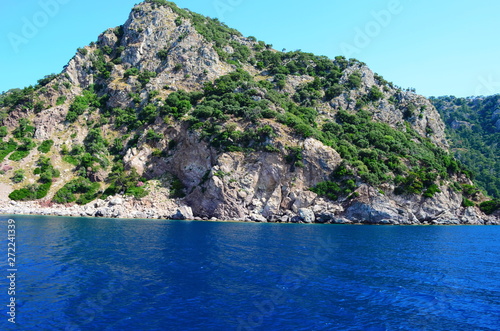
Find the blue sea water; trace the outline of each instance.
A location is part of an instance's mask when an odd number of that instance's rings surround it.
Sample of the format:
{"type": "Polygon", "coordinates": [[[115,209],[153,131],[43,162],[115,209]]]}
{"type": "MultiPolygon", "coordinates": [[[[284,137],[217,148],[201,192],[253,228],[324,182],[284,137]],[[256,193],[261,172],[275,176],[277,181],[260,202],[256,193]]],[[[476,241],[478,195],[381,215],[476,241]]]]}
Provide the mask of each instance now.
{"type": "Polygon", "coordinates": [[[271,224],[73,218],[21,216],[0,216],[1,259],[0,277],[1,330],[369,330],[500,330],[500,227],[474,226],[447,227],[433,226],[365,226],[333,225],[271,224]],[[7,221],[10,217],[16,221],[16,325],[8,322],[7,240],[7,221]]]}

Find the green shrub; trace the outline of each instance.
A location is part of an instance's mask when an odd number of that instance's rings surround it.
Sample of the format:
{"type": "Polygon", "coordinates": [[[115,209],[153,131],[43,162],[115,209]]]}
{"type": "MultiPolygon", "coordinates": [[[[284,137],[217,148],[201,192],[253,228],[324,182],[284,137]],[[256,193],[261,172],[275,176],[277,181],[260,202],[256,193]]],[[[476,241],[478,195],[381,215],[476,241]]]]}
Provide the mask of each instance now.
{"type": "Polygon", "coordinates": [[[23,189],[15,190],[9,194],[9,199],[19,201],[23,201],[32,200],[34,199],[36,195],[35,191],[31,190],[27,188],[21,188],[23,189]]]}
{"type": "Polygon", "coordinates": [[[170,198],[174,198],[172,199],[179,198],[183,198],[185,195],[184,188],[185,188],[182,182],[176,177],[175,176],[171,184],[170,191],[170,198]]]}
{"type": "Polygon", "coordinates": [[[149,95],[149,99],[151,100],[158,96],[161,93],[158,90],[154,90],[150,92],[149,95]]]}
{"type": "Polygon", "coordinates": [[[384,95],[377,86],[373,85],[370,90],[368,97],[370,101],[377,101],[383,98],[384,96],[384,95]]]}
{"type": "Polygon", "coordinates": [[[192,93],[188,93],[182,90],[180,90],[170,94],[165,101],[165,106],[161,110],[163,114],[171,115],[175,118],[178,119],[185,115],[189,111],[192,109],[193,103],[195,104],[199,96],[192,93]]]}
{"type": "Polygon", "coordinates": [[[147,83],[149,83],[151,78],[155,78],[157,75],[157,73],[156,72],[146,71],[142,71],[144,72],[140,72],[138,76],[138,80],[142,85],[143,88],[147,83]]]}
{"type": "Polygon", "coordinates": [[[225,171],[219,170],[215,172],[214,171],[214,176],[216,176],[220,178],[224,178],[226,176],[230,174],[223,172],[225,171]]]}
{"type": "Polygon", "coordinates": [[[39,174],[40,176],[39,182],[44,183],[52,182],[52,179],[55,178],[59,177],[60,173],[60,172],[53,167],[51,163],[51,159],[48,157],[44,156],[40,156],[40,157],[37,162],[38,169],[37,167],[34,172],[35,174],[39,174]]]}
{"type": "Polygon", "coordinates": [[[6,126],[0,126],[0,138],[6,137],[8,133],[8,130],[6,126]]]}
{"type": "Polygon", "coordinates": [[[436,184],[431,184],[424,193],[423,196],[428,198],[432,198],[435,194],[436,193],[440,193],[441,191],[436,184]]]}
{"type": "Polygon", "coordinates": [[[85,151],[95,156],[100,155],[98,154],[107,152],[107,148],[109,145],[108,141],[102,137],[101,129],[96,128],[92,128],[94,129],[90,129],[87,135],[84,140],[85,151]]]}
{"type": "Polygon", "coordinates": [[[139,127],[139,123],[136,111],[132,108],[123,109],[119,108],[115,108],[111,111],[113,112],[115,116],[115,120],[114,124],[116,128],[120,128],[120,127],[124,126],[131,130],[135,129],[139,127]]]}
{"type": "Polygon", "coordinates": [[[108,55],[112,55],[111,54],[113,50],[110,46],[104,45],[106,46],[104,46],[101,48],[104,53],[108,55]]]}
{"type": "Polygon", "coordinates": [[[158,109],[155,105],[151,104],[147,104],[143,109],[139,115],[140,120],[141,118],[146,123],[154,123],[154,122],[156,118],[159,114],[158,109]]]}
{"type": "Polygon", "coordinates": [[[99,107],[101,104],[100,100],[94,92],[94,87],[92,86],[87,90],[85,90],[81,96],[77,96],[72,103],[67,114],[66,119],[69,122],[73,122],[88,109],[91,107],[99,107]]]}
{"type": "Polygon", "coordinates": [[[32,101],[34,97],[35,88],[32,85],[23,89],[13,89],[8,92],[0,97],[0,107],[7,107],[14,108],[22,106],[23,109],[27,109],[32,108],[33,104],[32,101]]]}
{"type": "Polygon", "coordinates": [[[59,96],[56,101],[56,105],[60,105],[64,104],[67,98],[66,96],[59,96]]]}
{"type": "Polygon", "coordinates": [[[145,137],[147,142],[157,142],[163,139],[164,137],[164,135],[160,133],[158,133],[151,129],[150,128],[147,132],[145,137]]]}
{"type": "Polygon", "coordinates": [[[325,182],[318,183],[316,186],[310,189],[313,192],[321,196],[327,197],[329,199],[333,201],[336,201],[339,197],[339,195],[342,191],[341,187],[338,184],[334,182],[329,181],[325,181],[325,182]]]}
{"type": "Polygon", "coordinates": [[[18,190],[13,191],[9,194],[9,198],[12,200],[22,201],[26,201],[44,198],[48,193],[51,186],[51,182],[38,185],[32,184],[18,190]]]}
{"type": "Polygon", "coordinates": [[[162,6],[164,5],[168,5],[168,2],[165,0],[147,0],[146,2],[152,3],[158,5],[162,6]]]}
{"type": "Polygon", "coordinates": [[[356,71],[352,73],[348,78],[347,86],[352,89],[356,89],[361,87],[361,83],[362,81],[361,73],[357,71],[356,71]]]}
{"type": "Polygon", "coordinates": [[[303,150],[302,148],[297,146],[298,147],[287,147],[288,153],[288,154],[285,158],[286,162],[293,165],[292,166],[292,167],[296,166],[302,163],[303,157],[303,150]]]}
{"type": "Polygon", "coordinates": [[[478,188],[472,185],[467,184],[463,184],[462,187],[463,194],[467,197],[472,197],[478,193],[480,192],[478,188]]]}
{"type": "Polygon", "coordinates": [[[270,144],[265,144],[263,149],[265,152],[272,153],[276,153],[280,152],[279,148],[276,147],[270,144]]]}
{"type": "Polygon", "coordinates": [[[70,155],[66,155],[61,159],[66,162],[75,166],[77,166],[79,163],[79,159],[74,156],[70,155]]]}
{"type": "Polygon", "coordinates": [[[179,63],[175,64],[175,65],[173,69],[173,71],[177,72],[184,68],[183,64],[179,63]]]}
{"type": "Polygon", "coordinates": [[[0,141],[0,162],[4,160],[5,157],[15,150],[18,146],[18,144],[13,140],[11,139],[7,142],[0,141]]]}
{"type": "Polygon", "coordinates": [[[48,193],[52,184],[52,182],[46,182],[48,183],[44,183],[38,186],[35,195],[35,199],[41,199],[45,197],[48,193]]]}
{"type": "Polygon", "coordinates": [[[9,160],[15,161],[19,161],[23,159],[29,155],[30,154],[30,150],[16,150],[9,156],[9,160]]]}
{"type": "Polygon", "coordinates": [[[132,195],[138,198],[147,195],[148,192],[143,187],[144,183],[133,167],[131,171],[125,171],[123,163],[120,162],[115,164],[112,169],[112,171],[108,177],[108,182],[110,182],[110,186],[104,191],[103,198],[111,195],[118,194],[127,194],[132,195]]]}
{"type": "Polygon", "coordinates": [[[71,122],[69,123],[75,122],[78,117],[78,114],[76,112],[72,111],[68,111],[68,112],[66,116],[66,121],[71,122]]]}
{"type": "Polygon", "coordinates": [[[92,183],[88,178],[78,177],[65,184],[59,191],[57,191],[53,199],[54,202],[59,203],[70,203],[75,201],[79,204],[85,204],[97,198],[97,192],[100,187],[99,183],[92,183]]]}
{"type": "Polygon", "coordinates": [[[19,121],[18,127],[13,131],[13,136],[18,139],[23,138],[27,136],[32,136],[35,130],[35,127],[30,125],[31,124],[29,120],[25,118],[21,118],[19,121]]]}
{"type": "Polygon", "coordinates": [[[328,88],[325,92],[325,98],[326,100],[330,100],[341,95],[344,91],[345,89],[342,85],[338,84],[334,84],[334,85],[328,88]]]}
{"type": "Polygon", "coordinates": [[[42,142],[38,148],[39,151],[43,153],[48,153],[53,145],[53,140],[46,140],[42,142]]]}
{"type": "Polygon", "coordinates": [[[473,202],[470,200],[464,197],[462,202],[462,206],[465,207],[471,207],[475,205],[474,202],[473,202]]]}
{"type": "Polygon", "coordinates": [[[104,55],[105,51],[110,53],[113,49],[104,47],[104,51],[102,49],[98,49],[94,51],[94,56],[91,58],[94,69],[97,71],[98,76],[99,76],[104,79],[108,79],[110,77],[113,66],[113,63],[108,63],[104,55]]]}
{"type": "Polygon", "coordinates": [[[484,213],[488,215],[492,214],[496,211],[500,209],[500,200],[490,200],[492,201],[488,201],[482,202],[479,206],[479,207],[484,213]]]}
{"type": "Polygon", "coordinates": [[[14,176],[11,178],[14,183],[18,183],[22,182],[25,178],[25,171],[23,169],[19,169],[14,171],[14,176]]]}
{"type": "Polygon", "coordinates": [[[148,192],[147,190],[142,187],[136,187],[128,187],[125,193],[126,195],[130,195],[133,196],[138,199],[147,196],[148,192]]]}
{"type": "Polygon", "coordinates": [[[153,150],[151,155],[154,157],[160,157],[164,156],[164,152],[158,149],[155,149],[153,150]]]}
{"type": "Polygon", "coordinates": [[[135,76],[139,75],[140,72],[138,68],[133,67],[128,69],[127,69],[124,74],[124,78],[125,77],[127,78],[131,76],[135,76]]]}
{"type": "Polygon", "coordinates": [[[51,75],[47,75],[43,78],[38,80],[37,82],[39,87],[42,87],[47,85],[48,84],[58,76],[57,74],[49,74],[51,75]]]}

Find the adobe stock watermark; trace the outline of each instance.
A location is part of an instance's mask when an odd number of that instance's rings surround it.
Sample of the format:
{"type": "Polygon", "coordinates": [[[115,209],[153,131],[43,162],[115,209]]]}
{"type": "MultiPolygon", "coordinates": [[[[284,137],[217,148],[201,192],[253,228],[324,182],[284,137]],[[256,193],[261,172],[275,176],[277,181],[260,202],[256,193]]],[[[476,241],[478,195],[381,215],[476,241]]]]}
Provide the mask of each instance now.
{"type": "Polygon", "coordinates": [[[355,35],[351,43],[343,42],[340,45],[340,49],[343,55],[347,58],[351,58],[355,55],[360,53],[364,49],[370,45],[374,39],[378,37],[382,31],[390,25],[394,17],[402,13],[404,8],[400,0],[390,0],[388,3],[386,8],[378,11],[372,11],[371,16],[373,19],[369,21],[362,27],[357,27],[354,29],[355,35]]]}
{"type": "Polygon", "coordinates": [[[16,286],[17,270],[18,272],[16,261],[16,221],[13,219],[9,219],[7,227],[7,259],[8,267],[7,271],[8,275],[6,277],[8,280],[7,294],[9,295],[9,299],[7,307],[8,322],[15,324],[16,322],[16,286]]]}
{"type": "Polygon", "coordinates": [[[7,36],[11,45],[11,46],[15,53],[19,53],[21,46],[29,43],[29,41],[36,37],[43,28],[49,23],[51,18],[55,17],[59,13],[61,5],[65,5],[72,0],[39,0],[38,4],[40,8],[37,12],[30,17],[23,16],[21,19],[22,26],[19,32],[10,32],[7,36]]]}
{"type": "Polygon", "coordinates": [[[476,88],[475,93],[476,96],[484,95],[482,96],[493,95],[499,93],[500,93],[500,80],[498,79],[498,75],[489,74],[487,77],[483,76],[478,77],[479,84],[476,88]]]}
{"type": "Polygon", "coordinates": [[[251,331],[263,325],[265,318],[270,318],[275,312],[278,306],[286,302],[289,293],[298,289],[303,285],[309,274],[311,274],[313,269],[317,267],[321,263],[327,260],[328,257],[334,253],[334,249],[339,245],[333,242],[330,235],[326,240],[320,239],[317,240],[318,244],[313,254],[304,260],[301,264],[289,269],[283,273],[277,287],[264,296],[264,300],[253,302],[252,312],[245,318],[237,317],[237,331],[251,331]]]}
{"type": "Polygon", "coordinates": [[[408,326],[409,329],[424,330],[431,330],[441,323],[443,319],[453,311],[453,303],[460,301],[456,299],[467,297],[467,295],[464,290],[452,282],[447,280],[460,276],[456,274],[448,275],[442,275],[438,281],[439,283],[439,290],[433,289],[427,300],[425,296],[426,295],[416,296],[410,302],[412,303],[412,307],[408,307],[408,312],[416,308],[414,313],[407,318],[408,326]],[[456,298],[455,301],[451,298],[456,298]]]}
{"type": "Polygon", "coordinates": [[[218,19],[222,21],[223,21],[225,17],[225,13],[230,12],[232,12],[245,1],[243,0],[215,0],[213,4],[217,14],[218,19]]]}
{"type": "Polygon", "coordinates": [[[80,303],[76,308],[76,313],[79,317],[73,321],[68,322],[64,330],[67,331],[81,331],[86,326],[95,320],[99,315],[103,315],[106,307],[112,303],[114,297],[124,291],[124,287],[121,282],[117,281],[118,277],[114,274],[115,278],[111,281],[103,288],[80,303]]]}

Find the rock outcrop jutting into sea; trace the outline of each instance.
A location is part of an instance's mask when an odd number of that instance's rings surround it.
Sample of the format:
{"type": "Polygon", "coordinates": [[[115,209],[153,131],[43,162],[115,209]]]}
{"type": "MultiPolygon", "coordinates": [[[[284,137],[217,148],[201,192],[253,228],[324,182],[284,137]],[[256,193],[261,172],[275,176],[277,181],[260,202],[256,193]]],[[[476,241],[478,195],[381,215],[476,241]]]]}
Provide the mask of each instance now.
{"type": "Polygon", "coordinates": [[[486,199],[480,192],[469,190],[474,185],[466,171],[449,153],[444,131],[445,126],[436,110],[427,99],[386,81],[361,62],[338,57],[333,60],[298,51],[285,53],[274,51],[271,46],[252,37],[246,38],[218,21],[181,9],[167,1],[146,1],[134,7],[127,22],[122,26],[105,31],[95,43],[80,49],[61,74],[46,76],[37,86],[9,92],[1,96],[0,103],[5,133],[0,151],[1,186],[13,201],[1,196],[0,213],[26,213],[139,218],[188,218],[273,222],[404,224],[500,224],[499,214],[485,215],[475,206],[486,199]]]}

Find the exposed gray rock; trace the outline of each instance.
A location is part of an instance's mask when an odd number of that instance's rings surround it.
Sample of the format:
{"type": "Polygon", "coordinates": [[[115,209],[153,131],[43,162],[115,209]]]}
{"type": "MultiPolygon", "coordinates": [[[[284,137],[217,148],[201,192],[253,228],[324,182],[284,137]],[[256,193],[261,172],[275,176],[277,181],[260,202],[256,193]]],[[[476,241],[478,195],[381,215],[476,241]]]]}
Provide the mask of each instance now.
{"type": "Polygon", "coordinates": [[[109,205],[112,206],[121,205],[123,204],[123,200],[119,197],[115,197],[109,200],[109,205]]]}
{"type": "Polygon", "coordinates": [[[292,211],[297,212],[302,208],[310,207],[313,203],[317,196],[317,194],[313,192],[309,191],[300,191],[302,192],[292,193],[291,195],[291,199],[295,201],[294,202],[292,206],[292,211]]]}
{"type": "Polygon", "coordinates": [[[335,215],[330,213],[322,213],[318,215],[316,215],[316,222],[319,223],[327,223],[331,222],[335,219],[335,215]]]}
{"type": "Polygon", "coordinates": [[[460,223],[463,224],[485,225],[485,220],[480,217],[480,213],[476,207],[469,207],[465,209],[463,214],[460,218],[460,223]]]}
{"type": "Polygon", "coordinates": [[[103,169],[99,169],[98,171],[92,172],[88,175],[89,179],[94,182],[103,182],[107,179],[108,173],[109,172],[103,169]]]}
{"type": "Polygon", "coordinates": [[[251,214],[249,218],[251,221],[256,222],[265,222],[263,223],[267,222],[267,220],[264,216],[257,214],[251,214]]]}
{"type": "Polygon", "coordinates": [[[280,219],[281,224],[282,223],[286,223],[290,222],[291,218],[287,215],[283,215],[280,219]]]}
{"type": "Polygon", "coordinates": [[[300,218],[304,223],[314,223],[315,219],[314,213],[310,209],[306,208],[300,208],[298,211],[300,218]]]}
{"type": "Polygon", "coordinates": [[[139,175],[144,175],[145,170],[146,161],[151,157],[152,151],[148,145],[142,145],[142,147],[139,151],[137,148],[133,148],[129,149],[123,159],[126,165],[130,168],[134,168],[139,175]]]}
{"type": "Polygon", "coordinates": [[[454,120],[451,124],[452,129],[456,130],[462,127],[465,127],[470,128],[472,125],[468,122],[464,121],[460,121],[454,120]]]}
{"type": "Polygon", "coordinates": [[[170,217],[171,219],[180,220],[193,220],[194,218],[193,213],[191,207],[187,206],[180,206],[177,210],[175,214],[174,214],[170,217]]]}
{"type": "Polygon", "coordinates": [[[338,219],[333,219],[332,222],[334,224],[349,224],[353,223],[352,221],[345,218],[336,218],[338,219]]]}
{"type": "Polygon", "coordinates": [[[55,132],[60,132],[64,130],[62,122],[66,116],[64,116],[65,110],[63,106],[55,106],[57,107],[47,109],[37,114],[37,116],[34,121],[35,129],[34,138],[41,140],[50,139],[55,132]]]}
{"type": "Polygon", "coordinates": [[[139,211],[136,211],[132,212],[131,216],[134,218],[142,219],[146,219],[147,217],[146,213],[144,212],[139,211]]]}

